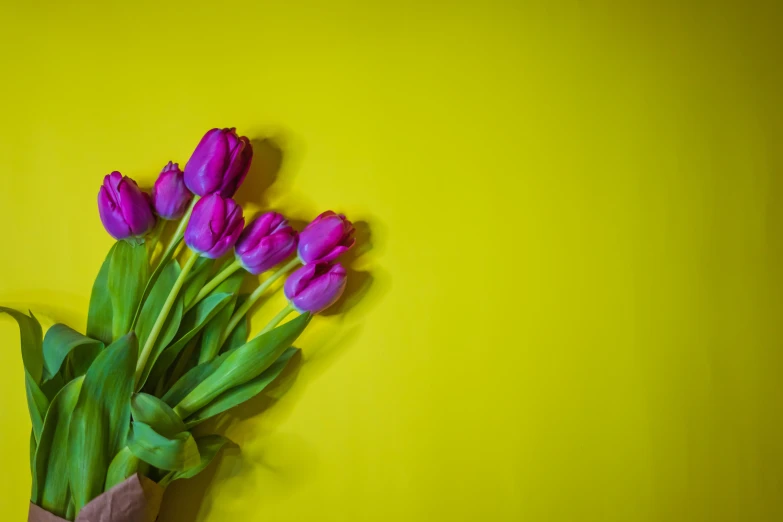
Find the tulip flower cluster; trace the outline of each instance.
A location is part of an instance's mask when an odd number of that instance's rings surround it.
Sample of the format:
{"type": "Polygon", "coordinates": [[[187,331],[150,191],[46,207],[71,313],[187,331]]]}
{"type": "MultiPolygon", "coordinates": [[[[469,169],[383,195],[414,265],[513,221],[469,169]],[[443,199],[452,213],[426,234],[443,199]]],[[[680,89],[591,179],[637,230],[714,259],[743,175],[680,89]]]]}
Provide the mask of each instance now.
{"type": "Polygon", "coordinates": [[[243,208],[232,198],[248,174],[253,156],[251,141],[231,128],[212,129],[204,135],[183,169],[169,160],[148,195],[133,180],[116,171],[106,175],[98,194],[98,213],[107,232],[117,240],[108,254],[93,287],[85,335],[59,323],[38,340],[33,338],[41,330],[34,316],[1,307],[21,324],[28,401],[33,427],[31,446],[33,485],[30,521],[111,519],[120,522],[135,520],[133,512],[155,511],[157,502],[149,493],[160,494],[171,481],[197,475],[228,440],[218,435],[193,435],[193,427],[259,394],[281,374],[298,351],[293,344],[314,316],[338,301],[347,286],[347,272],[337,259],[355,244],[353,224],[343,215],[327,210],[297,233],[281,213],[267,211],[246,224],[243,208]],[[289,303],[256,336],[249,336],[248,313],[253,306],[272,292],[272,284],[286,276],[282,290],[289,303]],[[244,278],[268,274],[249,295],[240,293],[244,278]],[[156,248],[167,224],[172,223],[167,246],[156,248]]]}

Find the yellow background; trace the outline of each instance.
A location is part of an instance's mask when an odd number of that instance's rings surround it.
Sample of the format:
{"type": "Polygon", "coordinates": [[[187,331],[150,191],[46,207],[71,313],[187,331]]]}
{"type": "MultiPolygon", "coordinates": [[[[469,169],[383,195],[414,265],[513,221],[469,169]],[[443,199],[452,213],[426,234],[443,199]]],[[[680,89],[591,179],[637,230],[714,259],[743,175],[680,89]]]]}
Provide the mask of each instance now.
{"type": "MultiPolygon", "coordinates": [[[[783,127],[780,10],[773,2],[477,2],[220,1],[134,2],[4,2],[0,10],[0,224],[0,303],[26,306],[83,329],[91,284],[111,241],[99,223],[95,202],[102,176],[115,168],[149,186],[167,160],[185,162],[202,133],[213,126],[235,126],[265,150],[238,197],[249,210],[275,207],[301,222],[330,207],[360,222],[361,248],[348,258],[353,283],[340,315],[319,318],[301,340],[306,361],[285,397],[243,408],[223,426],[243,450],[228,453],[201,478],[172,486],[160,522],[299,521],[768,521],[783,520],[783,356],[781,352],[783,297],[783,127]]],[[[23,520],[29,491],[27,415],[17,334],[11,319],[0,318],[0,511],[4,520],[23,520]]],[[[279,295],[255,317],[256,327],[280,305],[279,295]]]]}

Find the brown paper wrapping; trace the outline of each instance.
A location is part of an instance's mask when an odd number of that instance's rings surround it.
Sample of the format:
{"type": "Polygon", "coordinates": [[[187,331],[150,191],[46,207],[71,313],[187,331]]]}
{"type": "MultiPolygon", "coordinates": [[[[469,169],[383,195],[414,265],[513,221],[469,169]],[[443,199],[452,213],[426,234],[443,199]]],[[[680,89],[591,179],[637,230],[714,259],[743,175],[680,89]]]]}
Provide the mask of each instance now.
{"type": "MultiPolygon", "coordinates": [[[[150,479],[136,474],[92,500],[83,508],[76,519],[76,522],[154,522],[159,512],[164,489],[150,479]]],[[[27,522],[67,522],[65,519],[58,517],[31,503],[27,522]]]]}

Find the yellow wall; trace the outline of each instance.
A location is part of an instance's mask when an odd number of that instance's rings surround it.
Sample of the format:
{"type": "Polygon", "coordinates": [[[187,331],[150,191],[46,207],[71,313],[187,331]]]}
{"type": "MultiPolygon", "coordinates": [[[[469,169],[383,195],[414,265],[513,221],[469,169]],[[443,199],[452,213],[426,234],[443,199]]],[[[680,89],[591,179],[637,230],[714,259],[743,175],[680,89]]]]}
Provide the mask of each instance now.
{"type": "MultiPolygon", "coordinates": [[[[301,221],[331,207],[359,220],[365,253],[351,256],[352,294],[343,314],[319,319],[301,341],[307,359],[292,390],[262,415],[228,422],[227,434],[241,444],[243,452],[228,454],[205,477],[172,487],[160,522],[301,521],[771,521],[783,519],[783,354],[783,280],[783,96],[781,10],[774,2],[546,2],[482,1],[166,2],[143,0],[131,2],[5,2],[0,9],[0,224],[0,302],[27,306],[83,328],[91,284],[111,240],[101,228],[94,202],[102,175],[116,168],[149,186],[166,160],[186,161],[202,131],[230,124],[255,138],[271,137],[284,155],[276,181],[261,178],[275,160],[269,148],[239,197],[253,209],[273,207],[301,221]]],[[[15,325],[0,317],[0,509],[4,520],[23,520],[28,496],[27,444],[29,432],[15,325]]],[[[255,317],[257,326],[280,304],[278,299],[255,317]]],[[[259,404],[239,411],[242,418],[253,415],[259,404]]]]}

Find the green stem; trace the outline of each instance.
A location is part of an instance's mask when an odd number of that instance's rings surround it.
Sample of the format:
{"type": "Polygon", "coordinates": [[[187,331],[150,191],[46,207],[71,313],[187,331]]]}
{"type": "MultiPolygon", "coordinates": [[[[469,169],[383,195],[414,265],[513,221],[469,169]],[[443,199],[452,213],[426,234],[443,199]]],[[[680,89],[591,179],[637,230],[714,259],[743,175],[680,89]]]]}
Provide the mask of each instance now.
{"type": "Polygon", "coordinates": [[[141,379],[145,366],[169,313],[175,302],[188,274],[199,257],[197,254],[191,252],[189,257],[183,266],[152,328],[140,353],[137,364],[135,381],[137,385],[141,379]]]}
{"type": "Polygon", "coordinates": [[[227,327],[223,332],[219,346],[222,346],[228,337],[243,317],[247,314],[250,309],[259,299],[264,292],[278,279],[301,262],[296,256],[295,258],[278,270],[262,283],[259,286],[237,310],[233,315],[230,320],[227,327]]]}
{"type": "Polygon", "coordinates": [[[293,311],[295,310],[292,304],[288,303],[261,331],[256,337],[260,336],[276,327],[279,323],[293,311]]]}
{"type": "Polygon", "coordinates": [[[148,254],[150,265],[152,265],[154,257],[155,250],[159,241],[163,231],[169,221],[159,218],[158,222],[155,228],[147,241],[148,254]]]}
{"type": "Polygon", "coordinates": [[[202,288],[193,301],[185,310],[186,312],[193,308],[195,305],[207,296],[220,284],[242,267],[241,263],[237,260],[235,260],[227,266],[202,288]]]}
{"type": "Polygon", "coordinates": [[[136,310],[131,329],[135,330],[144,304],[147,298],[164,267],[173,256],[176,249],[184,236],[184,232],[195,205],[199,198],[196,194],[185,214],[182,218],[175,233],[158,261],[157,265],[147,283],[136,310]]]}
{"type": "MultiPolygon", "coordinates": [[[[198,345],[198,336],[195,340],[191,340],[184,348],[179,357],[164,388],[165,392],[172,388],[184,373],[188,363],[192,356],[196,346],[198,345]]],[[[160,381],[163,382],[164,378],[160,381]]]]}
{"type": "Polygon", "coordinates": [[[174,234],[171,238],[160,261],[162,263],[166,262],[167,258],[171,258],[175,250],[184,236],[184,232],[188,223],[193,210],[196,204],[199,200],[201,196],[194,195],[193,199],[186,212],[181,219],[177,228],[174,234]]]}

